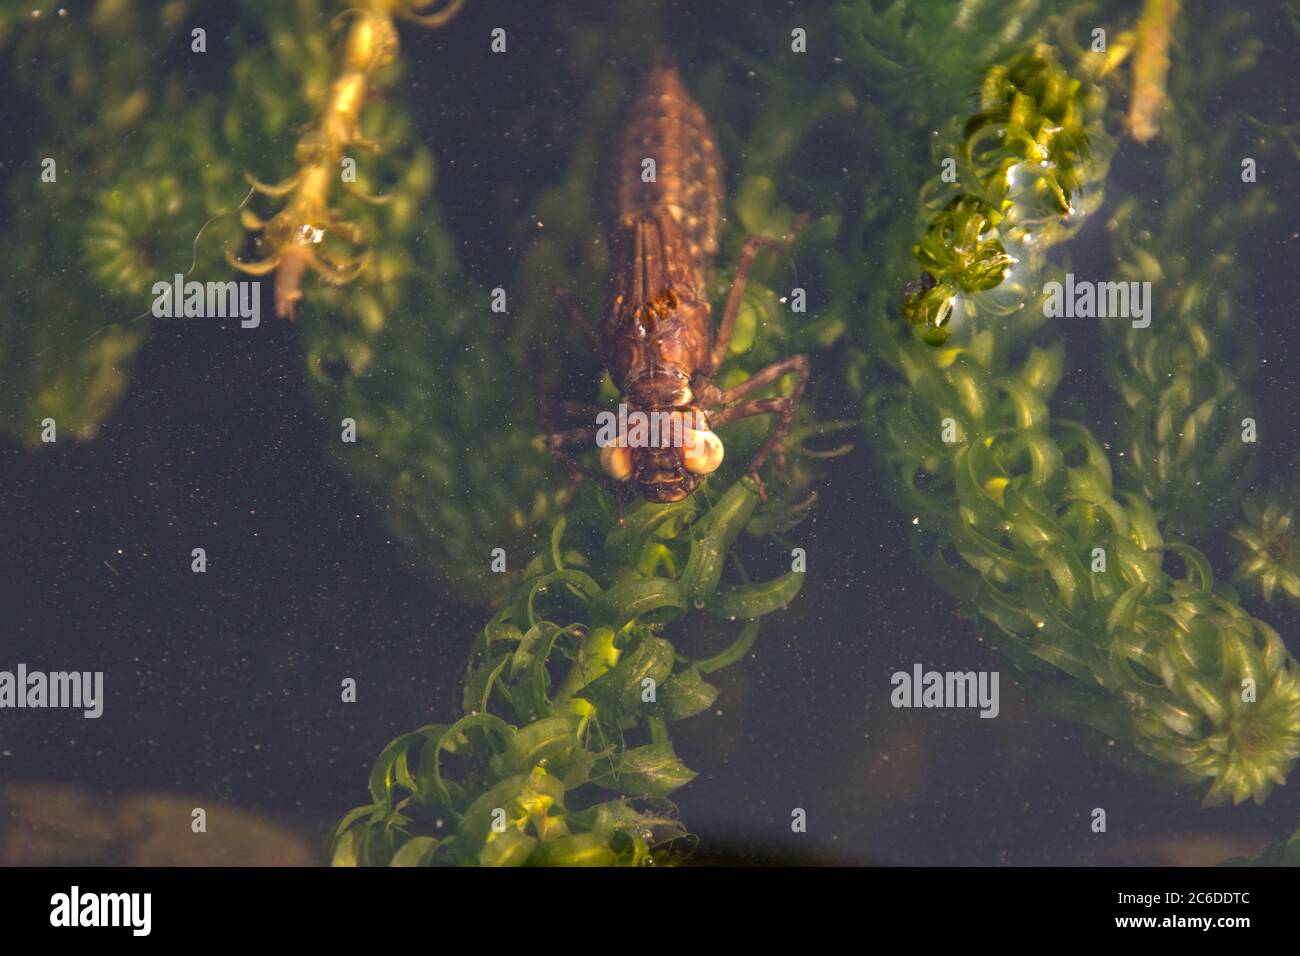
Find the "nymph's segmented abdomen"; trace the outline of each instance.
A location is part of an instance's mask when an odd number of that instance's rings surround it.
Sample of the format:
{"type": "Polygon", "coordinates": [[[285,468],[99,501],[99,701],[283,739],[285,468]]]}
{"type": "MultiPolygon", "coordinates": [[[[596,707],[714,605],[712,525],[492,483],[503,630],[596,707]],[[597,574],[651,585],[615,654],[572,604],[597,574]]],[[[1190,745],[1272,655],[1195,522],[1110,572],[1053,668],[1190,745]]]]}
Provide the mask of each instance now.
{"type": "Polygon", "coordinates": [[[688,93],[675,67],[661,57],[643,80],[630,114],[622,151],[618,199],[620,224],[626,226],[638,219],[660,219],[664,213],[680,226],[693,267],[702,277],[718,249],[723,201],[722,161],[714,133],[698,103],[688,93]],[[647,159],[654,160],[654,181],[647,181],[647,159]]]}

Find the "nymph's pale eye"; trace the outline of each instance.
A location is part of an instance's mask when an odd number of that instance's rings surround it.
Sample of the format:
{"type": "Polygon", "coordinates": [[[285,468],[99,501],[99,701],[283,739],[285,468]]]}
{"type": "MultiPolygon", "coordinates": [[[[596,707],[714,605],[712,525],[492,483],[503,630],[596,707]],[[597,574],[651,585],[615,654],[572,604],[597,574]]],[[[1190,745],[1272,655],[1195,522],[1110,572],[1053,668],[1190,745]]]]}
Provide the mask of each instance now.
{"type": "Polygon", "coordinates": [[[631,455],[628,448],[617,445],[609,445],[601,449],[599,457],[601,465],[605,472],[617,481],[626,481],[631,478],[633,470],[631,455]]]}
{"type": "Polygon", "coordinates": [[[724,459],[724,447],[720,438],[713,431],[692,429],[688,433],[683,448],[683,456],[686,468],[695,475],[709,475],[718,469],[724,459]]]}

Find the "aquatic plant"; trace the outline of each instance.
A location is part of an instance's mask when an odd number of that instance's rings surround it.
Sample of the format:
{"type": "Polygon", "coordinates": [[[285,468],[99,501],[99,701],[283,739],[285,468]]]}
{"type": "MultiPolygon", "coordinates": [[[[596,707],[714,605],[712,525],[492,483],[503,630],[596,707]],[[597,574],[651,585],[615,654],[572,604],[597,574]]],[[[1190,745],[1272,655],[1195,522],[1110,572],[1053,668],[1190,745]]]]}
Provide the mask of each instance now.
{"type": "MultiPolygon", "coordinates": [[[[1251,399],[1249,389],[1260,368],[1260,331],[1251,310],[1241,305],[1255,278],[1245,251],[1279,209],[1272,190],[1248,184],[1228,202],[1226,176],[1241,171],[1243,143],[1249,143],[1254,163],[1280,159],[1281,137],[1259,135],[1277,127],[1239,116],[1214,119],[1201,115],[1202,104],[1235,84],[1256,85],[1262,49],[1258,38],[1251,35],[1249,18],[1235,15],[1217,20],[1213,31],[1199,23],[1188,29],[1180,44],[1187,63],[1205,64],[1205,68],[1178,70],[1171,77],[1173,104],[1165,111],[1163,140],[1170,144],[1161,177],[1168,199],[1156,205],[1138,196],[1123,197],[1106,221],[1118,279],[1150,284],[1149,327],[1135,327],[1124,318],[1103,321],[1107,354],[1104,372],[1119,401],[1114,413],[1116,442],[1124,453],[1120,470],[1123,482],[1149,499],[1166,529],[1199,540],[1232,519],[1257,470],[1259,445],[1241,440],[1251,421],[1265,428],[1269,411],[1251,399]],[[1225,45],[1235,52],[1225,61],[1221,52],[1225,45]]],[[[1267,101],[1257,100],[1255,110],[1267,111],[1267,101]]]]}
{"type": "Polygon", "coordinates": [[[375,75],[396,60],[399,42],[394,19],[400,17],[431,27],[443,26],[459,12],[464,0],[355,0],[344,15],[350,23],[339,51],[338,73],[330,84],[317,117],[299,139],[293,154],[298,170],[274,186],[249,177],[254,189],[267,196],[287,199],[284,208],[268,221],[245,209],[241,217],[246,228],[260,234],[259,246],[263,256],[258,262],[241,262],[227,249],[226,260],[234,268],[249,275],[275,274],[277,316],[294,318],[297,301],[302,299],[301,282],[305,271],[315,272],[326,282],[343,285],[356,277],[368,263],[365,255],[345,255],[331,248],[334,237],[351,246],[361,243],[364,232],[330,205],[331,188],[337,180],[343,190],[361,202],[376,203],[384,201],[356,186],[355,159],[345,155],[346,150],[375,154],[382,148],[378,142],[363,135],[360,122],[361,109],[376,93],[375,75]]]}
{"type": "MultiPolygon", "coordinates": [[[[598,555],[565,548],[567,519],[555,522],[549,549],[530,562],[518,586],[475,642],[465,678],[462,716],[452,723],[431,725],[394,739],[377,759],[370,777],[371,804],[353,810],[339,822],[330,853],[335,865],[644,865],[678,859],[688,833],[665,798],[696,775],[674,753],[667,724],[711,708],[719,692],[705,677],[746,656],[758,635],[758,618],[788,604],[803,583],[800,569],[764,583],[721,584],[733,541],[750,522],[759,497],[753,482],[742,478],[703,510],[694,496],[666,506],[639,502],[628,511],[623,525],[608,531],[598,555]],[[731,644],[704,657],[688,657],[667,637],[687,616],[743,622],[731,644]]],[[[586,527],[588,535],[610,525],[607,517],[586,527]]]]}
{"type": "MultiPolygon", "coordinates": [[[[265,167],[267,155],[290,157],[304,121],[334,102],[324,127],[333,139],[342,138],[332,48],[342,39],[342,68],[385,50],[374,21],[348,14],[332,29],[333,1],[272,5],[251,1],[225,13],[238,59],[190,90],[209,59],[189,54],[188,22],[214,22],[216,8],[169,3],[156,16],[130,0],[97,4],[91,18],[47,16],[4,21],[5,62],[42,119],[27,177],[15,178],[11,191],[12,224],[1,252],[14,294],[6,298],[0,328],[2,426],[38,446],[43,418],[56,419],[60,437],[92,438],[128,385],[131,359],[152,328],[150,285],[179,273],[196,277],[229,276],[223,255],[240,237],[240,208],[252,197],[240,169],[265,167]],[[57,160],[58,181],[35,186],[42,155],[57,160]],[[22,70],[16,65],[39,60],[50,69],[22,70]],[[181,50],[154,63],[154,50],[181,50]]],[[[507,587],[500,577],[478,575],[486,541],[520,551],[531,548],[562,489],[550,489],[551,466],[535,441],[527,397],[506,395],[491,383],[510,377],[502,337],[480,321],[485,296],[466,282],[430,197],[436,175],[432,151],[412,145],[411,115],[400,89],[356,103],[347,131],[382,151],[357,165],[355,183],[333,169],[337,188],[387,194],[383,205],[357,202],[347,218],[367,239],[370,263],[361,281],[311,290],[319,310],[305,329],[311,382],[332,439],[346,417],[356,424],[358,443],[332,442],[339,464],[380,497],[379,512],[410,547],[409,561],[477,598],[484,584],[507,587]],[[456,359],[474,354],[476,368],[456,359]]],[[[371,15],[398,16],[400,4],[378,4],[371,15]]],[[[386,83],[399,65],[394,62],[369,79],[386,83]]]]}
{"type": "Polygon", "coordinates": [[[1101,195],[1083,196],[1085,169],[1095,183],[1104,179],[1106,166],[1099,117],[1105,101],[1096,88],[1084,85],[1056,66],[1051,48],[1041,44],[1008,65],[991,68],[981,88],[981,111],[964,125],[960,149],[960,177],[941,175],[931,182],[926,206],[938,208],[923,239],[913,250],[925,273],[902,302],[903,316],[922,329],[925,340],[938,346],[947,340],[954,309],[967,320],[983,311],[1004,316],[1025,310],[1027,290],[1010,280],[1015,270],[1034,276],[1045,251],[1073,234],[1101,195]],[[988,297],[973,294],[999,290],[997,305],[988,297]]]}
{"type": "Polygon", "coordinates": [[[1257,458],[1251,446],[1241,440],[1243,428],[1258,415],[1246,389],[1259,368],[1250,319],[1233,306],[1240,284],[1231,279],[1236,268],[1227,259],[1190,257],[1165,244],[1178,234],[1171,229],[1155,233],[1138,225],[1144,220],[1132,199],[1121,201],[1109,223],[1116,249],[1123,250],[1117,272],[1126,281],[1151,283],[1153,294],[1148,307],[1158,319],[1150,328],[1133,328],[1127,321],[1110,336],[1105,374],[1118,398],[1116,440],[1124,454],[1120,468],[1125,482],[1151,501],[1167,530],[1200,537],[1229,518],[1257,471],[1257,458]],[[1146,241],[1129,240],[1140,233],[1146,241]]]}
{"type": "Polygon", "coordinates": [[[1241,504],[1246,519],[1233,528],[1232,535],[1239,562],[1233,574],[1233,582],[1245,592],[1257,594],[1270,604],[1278,595],[1295,604],[1300,604],[1300,518],[1297,512],[1300,508],[1300,460],[1292,463],[1288,474],[1276,477],[1265,486],[1254,490],[1241,504]]]}
{"type": "Polygon", "coordinates": [[[935,3],[922,0],[889,0],[882,2],[847,0],[834,5],[835,30],[843,57],[861,73],[870,89],[886,91],[895,99],[931,116],[953,115],[963,106],[967,92],[991,63],[1003,60],[1009,53],[1041,38],[1050,9],[1039,0],[944,0],[935,3]]]}
{"type": "Polygon", "coordinates": [[[1264,799],[1300,757],[1300,676],[1278,633],[1239,608],[1231,593],[1219,589],[1201,553],[1161,534],[1161,517],[1144,497],[1115,490],[1105,450],[1082,424],[1052,419],[1047,407],[1062,374],[1061,347],[1021,349],[1026,332],[1041,324],[1042,309],[1025,308],[1026,290],[1041,279],[1046,262],[1030,257],[1031,268],[1018,282],[1011,274],[1005,220],[1017,220],[1017,196],[1001,187],[1029,155],[1043,157],[1047,174],[1030,194],[1028,222],[1041,221],[1044,202],[1060,216],[1044,239],[1065,239],[1078,227],[1071,214],[1076,176],[1100,181],[1105,167],[1093,166],[1088,145],[1103,137],[1083,119],[1101,110],[1061,108],[1094,101],[1085,81],[1066,77],[1041,48],[987,74],[980,114],[967,125],[963,156],[984,155],[957,199],[943,203],[915,257],[933,281],[911,286],[899,311],[921,325],[929,343],[944,343],[949,333],[945,303],[958,300],[969,306],[960,338],[941,348],[899,331],[889,283],[869,294],[866,331],[874,356],[903,380],[897,385],[875,385],[867,365],[855,372],[866,403],[865,430],[891,475],[893,495],[916,518],[916,548],[937,583],[952,595],[1053,710],[1094,727],[1121,746],[1128,762],[1178,783],[1197,785],[1206,805],[1264,799]],[[985,124],[990,90],[1008,90],[1007,78],[1020,76],[1009,85],[1018,122],[985,124]],[[1053,160],[1053,140],[1064,133],[1065,163],[1053,160]],[[1182,561],[1182,575],[1165,570],[1170,556],[1182,561]],[[1048,141],[1020,131],[1050,131],[1048,141]],[[995,320],[1010,312],[1017,322],[995,320]]]}
{"type": "Polygon", "coordinates": [[[1138,142],[1147,143],[1158,134],[1158,115],[1165,100],[1166,80],[1170,65],[1169,48],[1172,41],[1173,27],[1180,5],[1179,0],[1146,0],[1136,29],[1133,75],[1133,89],[1127,121],[1130,134],[1138,142]]]}
{"type": "Polygon", "coordinates": [[[1005,368],[989,332],[947,355],[900,349],[896,356],[908,385],[871,396],[867,426],[894,471],[899,500],[917,515],[917,546],[938,583],[984,622],[991,642],[1010,657],[1052,709],[1093,726],[1134,750],[1144,765],[1182,783],[1204,783],[1205,804],[1264,799],[1300,756],[1300,687],[1295,664],[1277,633],[1216,589],[1208,564],[1196,550],[1161,537],[1156,516],[1141,498],[1115,494],[1105,452],[1083,425],[1051,421],[1046,405],[1060,377],[1061,352],[1034,349],[1019,368],[1005,368]],[[1167,553],[1186,562],[1182,577],[1163,570],[1167,553]],[[944,419],[955,422],[959,441],[943,442],[944,419]]]}
{"type": "MultiPolygon", "coordinates": [[[[384,96],[368,97],[351,117],[345,134],[368,142],[371,155],[355,165],[355,181],[346,183],[341,166],[331,171],[331,188],[384,195],[383,203],[352,202],[347,221],[366,240],[366,268],[347,283],[297,287],[313,309],[302,328],[311,397],[320,410],[322,437],[336,465],[376,502],[375,512],[405,546],[405,561],[469,599],[492,599],[509,586],[508,576],[480,574],[492,546],[518,553],[531,549],[563,490],[549,485],[550,467],[528,420],[529,398],[498,387],[515,373],[500,328],[486,320],[488,296],[465,276],[433,195],[438,175],[434,151],[418,143],[408,95],[391,77],[402,64],[397,58],[369,79],[384,86],[384,96]],[[355,442],[341,440],[342,432],[354,430],[355,442]]],[[[232,70],[232,83],[212,124],[235,168],[264,167],[267,155],[289,157],[304,138],[300,125],[315,112],[336,140],[344,136],[337,109],[327,109],[348,66],[372,62],[361,53],[381,54],[383,26],[353,15],[331,18],[338,5],[323,0],[270,7],[250,0],[239,23],[244,51],[232,70]]],[[[238,198],[248,195],[248,186],[232,173],[227,189],[238,198]]],[[[397,15],[397,5],[387,4],[373,16],[397,15]]],[[[210,242],[204,248],[229,249],[229,242],[210,242]]],[[[311,169],[321,168],[322,157],[311,153],[311,169]]]]}
{"type": "MultiPolygon", "coordinates": [[[[176,58],[155,59],[154,51],[178,47],[187,5],[169,2],[143,15],[137,3],[121,0],[61,17],[54,2],[0,4],[0,54],[15,99],[31,104],[28,154],[9,179],[5,214],[9,223],[0,246],[0,265],[8,293],[0,305],[0,427],[30,446],[39,446],[43,419],[54,418],[60,438],[88,439],[94,436],[127,387],[132,359],[146,338],[148,299],[138,294],[146,284],[211,261],[208,247],[192,243],[205,221],[223,209],[234,210],[242,190],[227,201],[217,185],[229,165],[202,126],[211,115],[214,97],[185,97],[176,58]]],[[[219,241],[226,223],[216,221],[208,234],[219,241]]]]}

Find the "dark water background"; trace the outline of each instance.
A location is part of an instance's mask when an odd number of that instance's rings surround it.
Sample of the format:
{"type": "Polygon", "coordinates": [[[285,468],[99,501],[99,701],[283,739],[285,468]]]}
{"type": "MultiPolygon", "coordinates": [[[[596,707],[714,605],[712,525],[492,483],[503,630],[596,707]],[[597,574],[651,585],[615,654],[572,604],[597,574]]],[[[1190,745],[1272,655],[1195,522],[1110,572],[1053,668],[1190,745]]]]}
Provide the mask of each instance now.
{"type": "MultiPolygon", "coordinates": [[[[487,618],[404,568],[401,551],[372,517],[377,506],[331,468],[319,443],[317,412],[306,396],[304,350],[296,327],[274,320],[269,300],[256,337],[230,324],[158,322],[134,364],[129,392],[93,443],[64,442],[31,454],[12,443],[0,446],[0,615],[4,668],[105,670],[107,710],[94,722],[63,712],[7,711],[0,718],[0,780],[71,781],[97,791],[164,790],[224,801],[271,815],[321,841],[338,814],[364,801],[369,764],[389,738],[420,724],[452,718],[468,643],[487,618]],[[358,678],[358,703],[339,703],[339,679],[358,678]],[[210,559],[206,575],[190,573],[190,550],[202,546],[210,559]]],[[[673,726],[678,753],[702,775],[674,797],[706,860],[980,864],[1124,862],[1150,859],[1150,842],[1171,838],[1188,845],[1226,834],[1260,845],[1292,831],[1300,811],[1295,782],[1263,806],[1210,811],[1090,754],[1077,727],[1042,714],[911,559],[909,518],[884,500],[861,439],[852,456],[832,463],[819,507],[799,535],[811,558],[807,583],[796,604],[765,627],[753,656],[723,674],[717,710],[673,726]],[[917,662],[941,670],[1002,670],[1002,716],[983,721],[972,711],[894,711],[889,704],[889,674],[917,662]],[[1087,825],[1092,807],[1106,807],[1111,832],[1094,836],[1087,825]],[[807,809],[809,833],[790,833],[790,811],[807,809]]],[[[543,4],[512,10],[513,36],[536,38],[488,83],[466,83],[462,110],[417,115],[421,135],[440,155],[438,197],[472,278],[490,287],[520,254],[500,206],[527,199],[562,175],[579,117],[539,141],[501,140],[499,117],[582,92],[552,83],[554,52],[563,47],[543,4]]],[[[1271,414],[1269,438],[1280,464],[1296,446],[1297,201],[1292,168],[1289,207],[1242,254],[1255,267],[1252,307],[1268,335],[1267,360],[1251,392],[1271,414]]],[[[413,89],[474,73],[474,55],[450,33],[411,31],[402,36],[413,89]]],[[[1071,327],[1065,388],[1100,409],[1111,403],[1097,372],[1101,344],[1092,328],[1071,327]]],[[[1113,164],[1112,183],[1130,190],[1156,180],[1153,153],[1125,142],[1113,164]]],[[[1080,273],[1103,254],[1102,209],[1070,249],[1080,273]]],[[[1272,57],[1279,84],[1300,89],[1296,57],[1283,36],[1272,57]]],[[[472,0],[456,24],[467,35],[486,35],[497,18],[472,0]]],[[[1299,651],[1294,612],[1254,607],[1299,651]]],[[[725,17],[681,8],[680,30],[726,29],[725,17]]],[[[819,395],[823,418],[853,417],[849,401],[829,385],[819,395]]],[[[28,152],[18,135],[0,146],[6,168],[28,152]]],[[[828,376],[843,358],[836,348],[814,358],[818,374],[828,376]]],[[[23,130],[22,103],[8,102],[4,128],[23,130]]],[[[1220,575],[1230,568],[1224,551],[1209,553],[1220,575]]]]}

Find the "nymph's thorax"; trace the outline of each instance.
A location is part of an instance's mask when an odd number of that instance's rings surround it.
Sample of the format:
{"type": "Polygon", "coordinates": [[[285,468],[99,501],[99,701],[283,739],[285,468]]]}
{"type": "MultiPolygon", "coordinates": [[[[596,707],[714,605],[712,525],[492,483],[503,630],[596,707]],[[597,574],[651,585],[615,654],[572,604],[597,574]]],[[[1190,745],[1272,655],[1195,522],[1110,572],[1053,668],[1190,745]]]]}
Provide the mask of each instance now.
{"type": "Polygon", "coordinates": [[[690,397],[672,397],[672,388],[688,388],[695,373],[707,367],[711,333],[710,305],[705,294],[702,270],[689,253],[683,232],[669,216],[656,215],[623,223],[616,232],[613,253],[614,266],[601,334],[605,360],[616,387],[645,396],[638,402],[662,408],[687,404],[690,397]]]}

